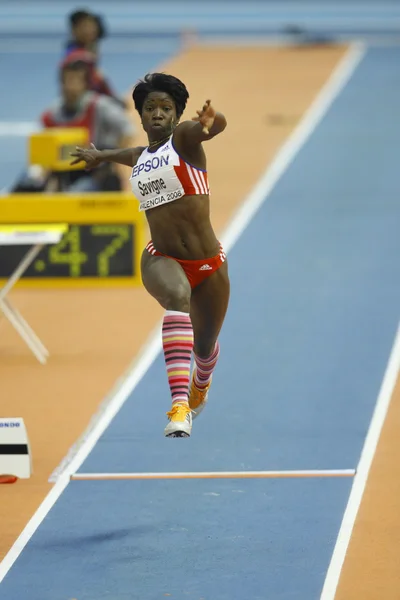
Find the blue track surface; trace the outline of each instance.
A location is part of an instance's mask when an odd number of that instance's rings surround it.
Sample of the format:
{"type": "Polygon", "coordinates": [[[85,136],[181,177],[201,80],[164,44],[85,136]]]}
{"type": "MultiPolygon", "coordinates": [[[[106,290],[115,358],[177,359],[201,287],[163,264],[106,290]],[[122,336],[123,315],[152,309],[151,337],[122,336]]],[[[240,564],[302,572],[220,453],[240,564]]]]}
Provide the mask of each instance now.
{"type": "Polygon", "coordinates": [[[241,600],[245,598],[260,600],[316,599],[324,580],[324,565],[328,563],[351,483],[347,480],[260,481],[163,481],[100,483],[73,483],[53,510],[14,569],[2,585],[0,597],[9,600],[71,600],[162,600],[169,594],[172,600],[241,600]]]}
{"type": "MultiPolygon", "coordinates": [[[[230,253],[232,296],[230,311],[221,337],[222,353],[213,384],[209,407],[195,423],[191,440],[166,440],[162,434],[169,400],[162,357],[154,363],[80,469],[85,472],[307,469],[356,468],[399,319],[400,191],[396,153],[400,140],[400,106],[399,48],[370,49],[347,86],[230,253]]],[[[351,480],[211,481],[73,482],[50,513],[0,587],[1,600],[129,600],[183,599],[200,600],[318,600],[350,490],[351,480]]]]}

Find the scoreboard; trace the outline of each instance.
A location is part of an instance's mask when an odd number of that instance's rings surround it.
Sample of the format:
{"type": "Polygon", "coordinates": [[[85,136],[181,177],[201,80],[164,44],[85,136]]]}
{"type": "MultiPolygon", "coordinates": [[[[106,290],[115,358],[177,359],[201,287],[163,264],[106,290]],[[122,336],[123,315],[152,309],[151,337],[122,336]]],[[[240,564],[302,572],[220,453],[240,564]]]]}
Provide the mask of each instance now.
{"type": "MultiPolygon", "coordinates": [[[[144,245],[145,219],[138,209],[138,200],[130,193],[102,193],[68,194],[12,194],[0,198],[0,224],[24,224],[68,223],[68,230],[58,244],[44,247],[17,285],[28,287],[91,287],[134,286],[141,285],[140,270],[140,258],[144,245]]],[[[0,246],[0,284],[6,280],[26,253],[26,246],[0,246]]]]}

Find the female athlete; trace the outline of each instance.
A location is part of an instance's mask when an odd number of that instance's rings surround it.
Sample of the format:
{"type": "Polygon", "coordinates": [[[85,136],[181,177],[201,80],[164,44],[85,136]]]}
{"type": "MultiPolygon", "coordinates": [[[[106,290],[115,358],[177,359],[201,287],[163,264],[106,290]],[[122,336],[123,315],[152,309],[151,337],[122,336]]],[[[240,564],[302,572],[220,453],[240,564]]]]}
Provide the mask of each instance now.
{"type": "Polygon", "coordinates": [[[206,159],[202,143],[211,139],[226,128],[226,118],[214,110],[209,99],[191,121],[179,122],[185,108],[189,94],[184,84],[174,76],[159,73],[147,74],[134,88],[133,99],[149,141],[148,146],[121,150],[97,150],[92,143],[90,149],[76,148],[72,165],[85,160],[87,168],[93,168],[105,161],[114,162],[132,167],[131,183],[133,192],[140,202],[140,209],[146,212],[152,238],[143,252],[141,263],[142,280],[146,289],[165,310],[162,331],[163,347],[172,401],[164,434],[169,437],[190,437],[193,420],[206,405],[212,376],[220,353],[218,338],[228,306],[230,287],[226,257],[210,223],[209,188],[206,167],[206,159]],[[195,366],[190,384],[190,367],[192,351],[194,352],[195,366]]]}

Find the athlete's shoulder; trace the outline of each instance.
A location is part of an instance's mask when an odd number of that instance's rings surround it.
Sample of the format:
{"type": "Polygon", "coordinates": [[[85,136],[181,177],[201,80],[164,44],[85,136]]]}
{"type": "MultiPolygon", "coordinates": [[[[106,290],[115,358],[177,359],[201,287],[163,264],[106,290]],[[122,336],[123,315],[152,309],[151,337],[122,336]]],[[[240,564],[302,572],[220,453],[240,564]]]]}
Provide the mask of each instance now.
{"type": "Polygon", "coordinates": [[[175,127],[172,137],[172,142],[175,148],[180,149],[184,148],[192,142],[190,133],[193,129],[196,124],[195,122],[189,120],[185,120],[175,127]]]}
{"type": "Polygon", "coordinates": [[[181,133],[185,133],[190,130],[198,124],[194,121],[190,120],[187,120],[180,122],[175,129],[174,134],[178,133],[178,135],[181,133]]]}
{"type": "Polygon", "coordinates": [[[138,146],[133,148],[132,149],[132,155],[134,163],[133,166],[136,164],[143,152],[146,148],[145,146],[138,146]]]}

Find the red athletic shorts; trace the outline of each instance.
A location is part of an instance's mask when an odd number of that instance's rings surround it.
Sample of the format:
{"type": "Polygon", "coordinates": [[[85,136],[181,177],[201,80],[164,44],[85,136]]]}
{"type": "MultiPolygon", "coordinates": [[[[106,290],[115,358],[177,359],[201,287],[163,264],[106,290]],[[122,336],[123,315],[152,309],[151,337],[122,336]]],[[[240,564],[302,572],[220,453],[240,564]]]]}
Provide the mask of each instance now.
{"type": "Polygon", "coordinates": [[[162,256],[170,258],[180,264],[186,275],[192,289],[194,288],[214,272],[217,271],[226,259],[226,255],[221,244],[220,245],[220,252],[215,257],[197,260],[183,260],[163,254],[156,250],[151,240],[147,245],[146,249],[151,255],[158,256],[162,256]]]}

